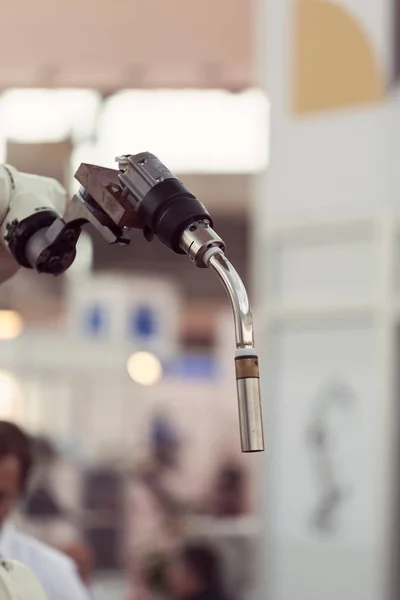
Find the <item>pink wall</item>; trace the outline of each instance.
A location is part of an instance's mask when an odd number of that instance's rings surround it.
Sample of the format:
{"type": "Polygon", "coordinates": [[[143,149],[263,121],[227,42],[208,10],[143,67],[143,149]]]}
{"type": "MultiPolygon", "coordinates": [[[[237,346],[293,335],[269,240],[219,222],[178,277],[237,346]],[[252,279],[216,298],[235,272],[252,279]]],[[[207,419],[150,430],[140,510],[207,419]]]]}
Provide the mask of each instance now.
{"type": "Polygon", "coordinates": [[[16,0],[11,3],[3,3],[1,17],[2,29],[0,39],[0,86],[77,86],[98,87],[106,90],[129,86],[152,87],[164,86],[173,87],[211,87],[242,88],[252,84],[252,2],[248,0],[203,0],[199,2],[188,0],[87,0],[83,3],[79,0],[34,0],[16,0]]]}

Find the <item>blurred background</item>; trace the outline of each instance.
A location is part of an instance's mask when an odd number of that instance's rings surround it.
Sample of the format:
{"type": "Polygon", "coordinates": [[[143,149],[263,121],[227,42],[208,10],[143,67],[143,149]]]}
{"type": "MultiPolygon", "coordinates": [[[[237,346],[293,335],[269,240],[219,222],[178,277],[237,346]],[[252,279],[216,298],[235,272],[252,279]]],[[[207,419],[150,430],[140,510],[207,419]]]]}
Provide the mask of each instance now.
{"type": "Polygon", "coordinates": [[[24,270],[0,288],[0,417],[21,424],[37,441],[37,465],[29,493],[16,519],[21,528],[72,556],[95,599],[159,600],[165,598],[164,565],[184,542],[197,542],[219,554],[231,600],[380,600],[399,597],[398,464],[398,420],[400,184],[400,2],[396,0],[205,0],[196,3],[185,0],[69,0],[18,0],[1,4],[0,73],[0,159],[23,171],[58,178],[71,195],[79,188],[73,176],[82,161],[113,168],[115,156],[150,150],[178,175],[211,212],[216,230],[227,244],[227,254],[243,278],[252,299],[257,347],[261,355],[266,443],[266,455],[240,455],[234,371],[234,333],[228,300],[218,278],[137,232],[128,248],[110,247],[90,229],[81,237],[76,264],[63,276],[53,279],[24,270]]]}

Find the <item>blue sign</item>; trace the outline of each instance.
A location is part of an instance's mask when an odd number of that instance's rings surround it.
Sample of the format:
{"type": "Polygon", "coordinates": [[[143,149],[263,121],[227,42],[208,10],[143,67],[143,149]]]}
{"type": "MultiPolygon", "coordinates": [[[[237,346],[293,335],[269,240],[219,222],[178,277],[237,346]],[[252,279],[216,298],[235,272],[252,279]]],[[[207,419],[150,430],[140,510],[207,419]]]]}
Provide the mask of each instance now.
{"type": "Polygon", "coordinates": [[[164,372],[166,376],[184,379],[207,380],[217,380],[220,376],[220,371],[218,363],[212,356],[193,353],[189,353],[176,357],[164,364],[164,372]]]}
{"type": "Polygon", "coordinates": [[[156,311],[148,306],[144,305],[136,307],[131,311],[130,318],[130,325],[129,329],[132,336],[144,340],[148,340],[158,335],[158,316],[156,311]]]}
{"type": "Polygon", "coordinates": [[[104,334],[108,327],[108,312],[106,307],[101,305],[93,305],[87,309],[84,316],[83,323],[84,330],[92,336],[98,337],[100,335],[104,334]]]}

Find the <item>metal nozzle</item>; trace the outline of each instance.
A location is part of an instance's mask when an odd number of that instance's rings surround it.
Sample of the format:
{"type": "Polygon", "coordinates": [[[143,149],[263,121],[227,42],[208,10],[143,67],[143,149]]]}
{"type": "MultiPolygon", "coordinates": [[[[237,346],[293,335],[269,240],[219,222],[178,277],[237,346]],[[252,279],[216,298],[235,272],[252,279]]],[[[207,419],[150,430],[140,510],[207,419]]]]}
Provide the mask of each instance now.
{"type": "Polygon", "coordinates": [[[235,361],[241,442],[242,452],[255,452],[264,451],[264,443],[258,359],[254,347],[253,321],[247,293],[243,283],[237,272],[220,249],[213,248],[204,260],[209,266],[213,268],[220,278],[230,298],[234,316],[237,352],[235,361]]]}
{"type": "Polygon", "coordinates": [[[259,376],[259,365],[257,356],[238,356],[235,361],[240,431],[242,452],[256,452],[264,450],[264,444],[259,376]]]}
{"type": "Polygon", "coordinates": [[[198,267],[212,267],[222,281],[230,299],[234,317],[236,344],[236,372],[241,444],[242,452],[258,452],[264,450],[264,444],[258,359],[254,346],[253,321],[247,293],[243,283],[237,272],[227,259],[224,253],[225,245],[223,241],[210,226],[208,221],[204,220],[195,222],[183,232],[180,243],[182,249],[198,267]]]}

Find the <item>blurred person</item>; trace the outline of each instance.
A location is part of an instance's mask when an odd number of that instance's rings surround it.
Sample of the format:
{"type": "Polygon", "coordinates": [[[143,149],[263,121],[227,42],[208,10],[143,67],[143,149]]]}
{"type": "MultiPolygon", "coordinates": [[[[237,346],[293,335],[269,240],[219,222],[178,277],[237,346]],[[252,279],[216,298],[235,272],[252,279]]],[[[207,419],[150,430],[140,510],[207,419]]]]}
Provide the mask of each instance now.
{"type": "Polygon", "coordinates": [[[60,546],[59,549],[75,563],[79,575],[84,584],[89,587],[91,583],[94,570],[94,561],[93,554],[89,547],[84,543],[78,540],[77,542],[68,544],[64,547],[60,546]]]}
{"type": "Polygon", "coordinates": [[[0,421],[0,557],[16,560],[26,565],[37,576],[43,587],[48,600],[88,600],[89,596],[87,589],[82,583],[77,572],[74,562],[60,552],[24,533],[15,528],[11,521],[11,516],[26,493],[29,479],[31,474],[34,460],[34,450],[31,438],[14,424],[4,421],[0,421]]]}
{"type": "Polygon", "coordinates": [[[141,600],[149,597],[149,572],[153,570],[155,557],[168,555],[180,546],[184,533],[186,515],[191,511],[191,504],[185,488],[186,484],[180,468],[182,445],[180,436],[171,420],[163,414],[158,414],[150,421],[149,436],[149,453],[146,459],[138,463],[130,473],[129,496],[130,531],[128,535],[128,551],[132,572],[133,599],[141,600]]]}
{"type": "Polygon", "coordinates": [[[180,470],[181,442],[179,435],[171,421],[166,417],[159,415],[152,420],[150,428],[150,456],[140,470],[140,476],[142,481],[166,515],[174,516],[181,513],[184,508],[185,503],[179,496],[179,485],[177,481],[181,476],[180,470]]]}
{"type": "Polygon", "coordinates": [[[60,470],[60,458],[59,453],[53,442],[45,436],[38,436],[31,439],[33,463],[26,492],[19,516],[19,525],[24,532],[45,543],[60,550],[73,560],[84,583],[89,584],[93,569],[93,558],[91,549],[80,538],[70,510],[61,502],[55,489],[54,472],[60,470]]]}
{"type": "Polygon", "coordinates": [[[143,565],[142,572],[142,590],[136,590],[136,597],[142,600],[170,600],[166,584],[166,570],[168,563],[168,554],[157,554],[147,557],[147,564],[143,565]]]}
{"type": "Polygon", "coordinates": [[[50,478],[51,468],[57,456],[57,453],[51,441],[44,437],[39,436],[31,440],[33,463],[29,480],[29,484],[21,510],[21,513],[31,520],[45,523],[57,521],[64,518],[64,511],[51,488],[50,478]]]}
{"type": "Polygon", "coordinates": [[[170,593],[171,600],[233,600],[226,592],[224,588],[222,566],[219,555],[209,546],[200,544],[187,544],[181,549],[170,563],[166,570],[166,586],[170,593]]]}
{"type": "Polygon", "coordinates": [[[247,483],[244,470],[241,466],[233,461],[226,461],[218,468],[212,488],[210,497],[206,503],[206,512],[211,514],[216,517],[225,518],[240,516],[248,512],[248,508],[246,500],[247,490],[247,483]]]}

